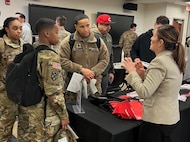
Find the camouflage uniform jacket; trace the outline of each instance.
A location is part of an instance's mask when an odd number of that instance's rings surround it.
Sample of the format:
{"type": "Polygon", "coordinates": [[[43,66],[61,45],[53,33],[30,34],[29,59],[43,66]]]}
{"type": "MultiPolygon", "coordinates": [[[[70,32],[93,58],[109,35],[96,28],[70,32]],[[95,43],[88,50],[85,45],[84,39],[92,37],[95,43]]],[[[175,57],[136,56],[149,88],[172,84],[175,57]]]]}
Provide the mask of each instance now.
{"type": "Polygon", "coordinates": [[[71,34],[71,33],[67,31],[63,28],[59,28],[58,34],[59,40],[60,41],[61,41],[66,37],[71,34]]]}
{"type": "Polygon", "coordinates": [[[59,49],[62,41],[64,39],[71,34],[71,33],[67,31],[63,28],[59,28],[58,34],[59,40],[58,45],[57,43],[54,47],[53,45],[53,48],[57,53],[59,53],[59,49]]]}
{"type": "Polygon", "coordinates": [[[76,33],[75,31],[73,39],[74,37],[75,43],[72,49],[70,47],[69,42],[69,38],[71,37],[68,37],[62,42],[60,51],[61,63],[62,66],[64,70],[65,70],[68,72],[76,72],[80,73],[82,67],[90,69],[94,71],[96,76],[101,75],[107,66],[109,61],[109,54],[106,46],[104,42],[100,38],[101,42],[100,44],[101,46],[98,50],[97,43],[96,45],[97,40],[94,36],[93,32],[90,32],[90,36],[85,39],[81,38],[77,31],[76,33]]]}
{"type": "Polygon", "coordinates": [[[19,44],[16,44],[11,41],[5,34],[2,39],[1,37],[0,40],[0,91],[6,90],[5,89],[5,80],[8,63],[9,65],[12,62],[16,55],[22,52],[22,49],[24,42],[21,38],[19,41],[19,44]]]}
{"type": "Polygon", "coordinates": [[[66,107],[63,93],[62,89],[63,85],[62,69],[60,64],[60,60],[58,54],[50,50],[43,50],[38,53],[37,71],[39,72],[39,78],[41,85],[44,89],[45,94],[47,97],[47,112],[52,113],[50,114],[47,113],[48,116],[58,116],[59,119],[62,120],[68,119],[68,113],[66,107]]]}
{"type": "Polygon", "coordinates": [[[92,31],[98,35],[98,36],[102,38],[106,45],[109,52],[110,61],[107,67],[103,73],[101,74],[104,75],[105,75],[109,73],[115,73],[113,63],[114,62],[113,55],[112,40],[112,38],[110,34],[108,33],[104,35],[100,33],[100,32],[97,27],[98,26],[94,27],[93,26],[92,31]]]}
{"type": "Polygon", "coordinates": [[[127,30],[129,31],[125,31],[121,36],[119,42],[120,47],[123,48],[124,53],[128,52],[126,53],[128,54],[129,53],[128,57],[129,55],[130,57],[130,51],[132,46],[134,42],[137,38],[137,34],[132,30],[127,30]]]}

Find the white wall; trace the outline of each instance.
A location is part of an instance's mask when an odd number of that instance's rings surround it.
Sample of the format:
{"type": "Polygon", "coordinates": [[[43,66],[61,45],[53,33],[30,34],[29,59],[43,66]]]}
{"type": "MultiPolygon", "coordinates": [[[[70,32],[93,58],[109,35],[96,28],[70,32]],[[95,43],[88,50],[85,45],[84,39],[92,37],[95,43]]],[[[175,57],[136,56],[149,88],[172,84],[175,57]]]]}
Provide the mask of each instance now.
{"type": "Polygon", "coordinates": [[[10,0],[11,2],[11,4],[9,5],[5,5],[4,0],[1,0],[0,3],[0,9],[1,13],[0,20],[0,25],[4,25],[3,24],[4,19],[10,16],[14,16],[15,12],[20,12],[24,13],[27,19],[25,20],[28,21],[28,4],[30,3],[35,4],[52,6],[77,9],[85,10],[85,15],[86,13],[89,17],[91,21],[91,24],[95,23],[96,16],[97,12],[105,12],[117,14],[122,14],[127,15],[134,16],[134,22],[136,22],[138,26],[137,33],[142,33],[143,31],[144,11],[144,6],[143,4],[139,4],[138,7],[138,11],[134,11],[124,10],[123,8],[123,4],[125,0],[103,0],[105,1],[99,0],[73,0],[10,0]]]}
{"type": "Polygon", "coordinates": [[[185,38],[187,26],[188,13],[185,9],[185,6],[182,6],[163,3],[164,4],[143,4],[139,3],[138,5],[138,9],[139,10],[135,11],[124,10],[122,6],[127,1],[125,0],[10,0],[12,4],[8,5],[5,5],[4,0],[0,0],[0,9],[1,13],[0,20],[0,25],[4,25],[3,24],[4,19],[10,16],[14,16],[15,12],[21,12],[25,14],[27,19],[26,19],[28,22],[28,4],[30,3],[35,4],[52,6],[68,8],[79,9],[85,10],[85,14],[87,14],[91,20],[91,24],[95,23],[95,20],[97,12],[105,12],[117,14],[122,14],[127,15],[134,16],[134,22],[137,23],[137,33],[140,34],[153,27],[153,25],[157,16],[161,15],[165,15],[169,17],[170,18],[175,18],[184,19],[185,25],[184,24],[183,34],[184,34],[183,38],[185,38]]]}
{"type": "Polygon", "coordinates": [[[150,29],[151,27],[152,29],[157,17],[161,15],[166,15],[166,4],[147,4],[145,7],[145,12],[144,14],[146,15],[145,22],[143,30],[146,31],[150,29]]]}

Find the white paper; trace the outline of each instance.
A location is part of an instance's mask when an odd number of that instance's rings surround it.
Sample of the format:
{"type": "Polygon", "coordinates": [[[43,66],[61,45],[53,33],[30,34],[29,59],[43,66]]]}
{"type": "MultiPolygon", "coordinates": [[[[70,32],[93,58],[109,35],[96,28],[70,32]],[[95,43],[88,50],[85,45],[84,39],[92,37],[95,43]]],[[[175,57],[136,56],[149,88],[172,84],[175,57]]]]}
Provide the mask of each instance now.
{"type": "Polygon", "coordinates": [[[75,139],[78,139],[79,138],[70,126],[69,124],[67,128],[70,132],[71,132],[75,139]]]}
{"type": "Polygon", "coordinates": [[[74,72],[71,79],[67,88],[68,91],[72,92],[77,93],[77,91],[81,90],[81,82],[83,78],[83,75],[82,75],[78,73],[76,73],[74,72]]]}
{"type": "Polygon", "coordinates": [[[142,61],[143,66],[147,68],[148,68],[149,64],[148,62],[142,61]]]}
{"type": "Polygon", "coordinates": [[[82,81],[82,89],[83,97],[87,99],[88,97],[88,91],[87,86],[87,82],[84,78],[82,81]]]}
{"type": "Polygon", "coordinates": [[[183,86],[182,84],[180,88],[182,89],[186,89],[190,90],[190,84],[183,84],[183,86]]]}
{"type": "Polygon", "coordinates": [[[91,79],[89,84],[88,85],[88,86],[90,90],[91,94],[95,94],[97,91],[98,93],[98,91],[95,85],[96,83],[96,79],[91,79]]]}
{"type": "Polygon", "coordinates": [[[135,92],[137,91],[132,91],[134,92],[127,93],[127,96],[129,96],[133,98],[138,96],[139,95],[135,92]]]}
{"type": "Polygon", "coordinates": [[[67,138],[65,137],[60,139],[59,138],[58,142],[68,142],[67,138]]]}
{"type": "MultiPolygon", "coordinates": [[[[71,133],[74,139],[79,139],[79,138],[70,126],[69,124],[67,127],[67,128],[71,133]]],[[[58,142],[69,142],[67,138],[68,137],[66,137],[59,139],[58,142]]]]}
{"type": "Polygon", "coordinates": [[[187,97],[183,95],[178,94],[180,95],[178,95],[178,100],[185,102],[187,99],[187,97]]]}
{"type": "Polygon", "coordinates": [[[96,84],[96,79],[92,79],[91,78],[90,83],[87,83],[85,79],[83,79],[82,82],[82,93],[84,98],[89,98],[87,97],[91,94],[95,94],[97,91],[98,93],[98,91],[95,84],[96,84]]]}

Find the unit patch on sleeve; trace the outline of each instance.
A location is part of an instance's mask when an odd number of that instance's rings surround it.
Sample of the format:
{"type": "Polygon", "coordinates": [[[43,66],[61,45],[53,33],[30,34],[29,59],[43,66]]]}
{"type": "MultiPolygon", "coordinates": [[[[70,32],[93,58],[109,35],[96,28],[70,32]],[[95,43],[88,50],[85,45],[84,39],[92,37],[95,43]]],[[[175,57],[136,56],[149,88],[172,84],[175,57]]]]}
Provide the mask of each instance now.
{"type": "Polygon", "coordinates": [[[56,71],[52,71],[51,78],[54,82],[58,77],[58,72],[56,71]]]}

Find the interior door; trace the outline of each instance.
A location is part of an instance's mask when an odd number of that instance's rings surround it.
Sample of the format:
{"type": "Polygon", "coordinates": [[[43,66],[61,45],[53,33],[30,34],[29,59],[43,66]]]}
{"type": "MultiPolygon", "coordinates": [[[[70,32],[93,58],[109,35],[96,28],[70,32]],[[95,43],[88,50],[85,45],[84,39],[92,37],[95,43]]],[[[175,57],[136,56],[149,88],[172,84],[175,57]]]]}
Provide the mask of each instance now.
{"type": "Polygon", "coordinates": [[[178,30],[180,34],[179,39],[180,43],[182,40],[183,30],[184,20],[182,19],[173,19],[173,25],[177,30],[178,28],[178,30]]]}

